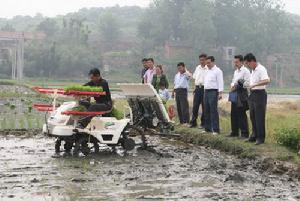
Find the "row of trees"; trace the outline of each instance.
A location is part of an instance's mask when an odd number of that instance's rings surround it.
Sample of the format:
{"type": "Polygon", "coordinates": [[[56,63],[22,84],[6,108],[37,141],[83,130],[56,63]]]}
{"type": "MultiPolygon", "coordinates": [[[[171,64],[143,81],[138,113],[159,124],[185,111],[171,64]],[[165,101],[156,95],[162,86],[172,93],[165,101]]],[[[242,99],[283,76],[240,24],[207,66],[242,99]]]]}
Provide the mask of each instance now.
{"type": "Polygon", "coordinates": [[[258,53],[266,55],[280,51],[286,51],[289,46],[293,45],[294,41],[289,41],[290,30],[294,25],[290,23],[288,15],[283,10],[283,6],[280,0],[236,0],[232,1],[224,0],[217,0],[213,1],[205,0],[156,0],[146,12],[138,27],[140,36],[145,40],[152,40],[153,47],[161,44],[168,40],[174,40],[183,41],[196,49],[205,49],[228,46],[234,46],[239,47],[241,51],[254,51],[258,53]]]}
{"type": "MultiPolygon", "coordinates": [[[[177,41],[192,48],[195,55],[202,51],[208,52],[218,50],[225,46],[236,46],[241,53],[252,52],[264,56],[280,53],[298,52],[300,45],[300,17],[286,13],[280,0],[213,0],[153,0],[149,8],[129,7],[122,7],[82,9],[77,12],[53,18],[46,18],[40,15],[34,17],[18,16],[10,20],[0,19],[0,29],[6,31],[41,31],[47,33],[47,39],[43,41],[27,42],[25,51],[26,65],[25,69],[27,76],[77,76],[87,69],[93,66],[102,66],[103,56],[108,52],[126,51],[127,56],[129,51],[135,57],[136,63],[130,66],[121,66],[128,71],[138,72],[138,66],[141,58],[145,56],[151,56],[155,57],[164,64],[168,63],[167,59],[163,57],[163,47],[166,41],[177,41]],[[124,49],[120,49],[120,44],[133,44],[124,49]]],[[[0,68],[0,74],[5,73],[2,67],[0,68]]],[[[189,62],[190,58],[180,58],[189,62]]],[[[176,62],[179,58],[173,58],[176,62]]],[[[0,65],[8,65],[5,63],[0,65]]]]}
{"type": "MultiPolygon", "coordinates": [[[[2,31],[17,31],[40,32],[44,32],[47,36],[46,40],[40,41],[27,41],[25,49],[25,72],[27,76],[45,76],[49,77],[58,76],[75,76],[86,75],[81,72],[86,71],[88,68],[101,66],[102,53],[112,50],[114,45],[120,40],[128,35],[132,35],[131,32],[136,32],[137,18],[134,23],[130,24],[133,20],[127,17],[138,18],[142,13],[142,9],[137,7],[115,7],[105,9],[101,8],[83,9],[75,13],[72,13],[65,16],[60,16],[53,18],[46,18],[38,16],[34,17],[23,17],[24,21],[20,15],[10,20],[0,19],[0,26],[2,31]]],[[[5,74],[9,75],[10,71],[8,62],[2,62],[0,65],[0,74],[5,74]]]]}

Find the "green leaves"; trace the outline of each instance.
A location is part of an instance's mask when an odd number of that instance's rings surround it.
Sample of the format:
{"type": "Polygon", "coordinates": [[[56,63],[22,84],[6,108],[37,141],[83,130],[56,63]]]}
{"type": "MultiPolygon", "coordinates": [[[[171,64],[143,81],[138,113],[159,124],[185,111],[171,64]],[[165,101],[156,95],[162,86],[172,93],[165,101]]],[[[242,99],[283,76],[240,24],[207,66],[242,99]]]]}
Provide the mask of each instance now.
{"type": "Polygon", "coordinates": [[[64,86],[64,90],[67,92],[72,91],[78,91],[93,92],[103,92],[103,88],[99,86],[95,87],[88,86],[76,85],[69,85],[65,87],[64,86]]]}
{"type": "Polygon", "coordinates": [[[300,153],[300,129],[292,128],[284,128],[276,130],[276,137],[277,143],[284,146],[296,151],[299,151],[300,153]]]}

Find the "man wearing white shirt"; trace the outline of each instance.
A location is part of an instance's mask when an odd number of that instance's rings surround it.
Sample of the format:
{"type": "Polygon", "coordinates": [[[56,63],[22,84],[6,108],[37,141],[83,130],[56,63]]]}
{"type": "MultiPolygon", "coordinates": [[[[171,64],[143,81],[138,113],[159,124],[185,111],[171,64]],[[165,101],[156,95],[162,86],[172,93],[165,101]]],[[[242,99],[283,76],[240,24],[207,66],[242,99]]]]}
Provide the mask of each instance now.
{"type": "Polygon", "coordinates": [[[265,129],[265,121],[267,101],[266,85],[270,84],[270,79],[267,72],[266,68],[256,61],[255,57],[252,53],[248,53],[244,58],[247,64],[252,71],[250,78],[250,87],[249,85],[250,91],[249,103],[250,111],[250,117],[252,125],[252,134],[248,141],[251,142],[256,142],[256,145],[264,144],[266,132],[265,129]]]}
{"type": "Polygon", "coordinates": [[[147,62],[148,70],[145,72],[144,77],[144,83],[147,84],[151,84],[152,82],[153,76],[155,73],[154,60],[153,58],[149,58],[148,60],[147,58],[147,62]]]}
{"type": "Polygon", "coordinates": [[[196,68],[194,73],[193,74],[193,78],[195,81],[195,86],[193,102],[193,106],[192,113],[193,111],[192,118],[190,123],[190,127],[196,127],[197,125],[197,119],[199,115],[199,109],[200,105],[202,106],[201,117],[201,127],[204,128],[204,122],[205,124],[204,115],[204,78],[208,69],[206,65],[206,61],[207,55],[205,54],[201,54],[199,57],[199,63],[200,63],[196,68]]]}
{"type": "Polygon", "coordinates": [[[248,120],[246,112],[249,108],[248,103],[248,94],[247,87],[249,87],[250,79],[250,72],[243,64],[244,59],[242,55],[236,55],[234,58],[234,62],[236,70],[234,71],[234,75],[231,84],[231,89],[230,96],[234,94],[234,98],[229,98],[229,101],[231,101],[231,129],[232,129],[230,134],[229,137],[238,137],[239,135],[239,129],[241,132],[241,137],[248,138],[249,136],[249,131],[248,120]]]}
{"type": "Polygon", "coordinates": [[[224,88],[223,74],[222,70],[215,65],[215,58],[212,56],[208,56],[206,62],[208,69],[208,70],[204,79],[205,99],[204,107],[206,108],[204,109],[205,115],[205,132],[212,132],[214,135],[220,133],[219,121],[218,106],[218,100],[222,99],[222,96],[224,88]]]}

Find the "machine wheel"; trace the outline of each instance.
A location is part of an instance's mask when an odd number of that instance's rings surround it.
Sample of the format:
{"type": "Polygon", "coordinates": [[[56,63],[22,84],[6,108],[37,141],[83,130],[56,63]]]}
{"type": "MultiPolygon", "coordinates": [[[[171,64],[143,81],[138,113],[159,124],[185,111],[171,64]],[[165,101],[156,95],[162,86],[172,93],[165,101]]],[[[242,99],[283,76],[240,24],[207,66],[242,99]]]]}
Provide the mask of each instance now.
{"type": "Polygon", "coordinates": [[[134,149],[135,148],[135,144],[136,145],[134,140],[130,138],[125,138],[122,140],[122,144],[121,144],[123,148],[127,151],[130,151],[134,149]]]}
{"type": "Polygon", "coordinates": [[[86,156],[90,154],[93,148],[94,153],[99,153],[99,145],[96,139],[95,141],[94,139],[89,142],[87,138],[83,137],[82,137],[76,141],[75,144],[74,148],[73,155],[77,156],[80,152],[84,154],[86,156]],[[94,146],[90,146],[91,143],[94,146]]]}
{"type": "Polygon", "coordinates": [[[94,149],[94,153],[97,154],[99,153],[99,145],[97,141],[94,141],[92,142],[94,146],[93,147],[94,149]]]}
{"type": "Polygon", "coordinates": [[[60,149],[62,140],[61,138],[57,138],[55,142],[55,153],[58,154],[60,153],[60,149]]]}
{"type": "Polygon", "coordinates": [[[73,139],[65,139],[65,142],[64,147],[65,153],[70,153],[73,147],[73,142],[74,144],[73,139]]]}

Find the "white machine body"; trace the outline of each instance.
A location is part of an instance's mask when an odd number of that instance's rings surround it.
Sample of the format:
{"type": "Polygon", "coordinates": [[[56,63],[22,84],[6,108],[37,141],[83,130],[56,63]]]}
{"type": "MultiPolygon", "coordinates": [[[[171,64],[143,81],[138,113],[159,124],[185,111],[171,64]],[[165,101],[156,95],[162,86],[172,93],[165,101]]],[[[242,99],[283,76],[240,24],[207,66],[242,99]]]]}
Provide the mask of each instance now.
{"type": "MultiPolygon", "coordinates": [[[[117,144],[119,140],[127,125],[132,124],[132,111],[130,107],[125,106],[123,110],[130,114],[124,115],[123,119],[119,120],[113,117],[107,117],[97,116],[92,119],[88,126],[84,129],[80,129],[79,132],[85,133],[89,135],[94,136],[100,143],[105,144],[117,144]]],[[[46,122],[43,126],[43,132],[50,135],[54,137],[66,137],[74,135],[74,131],[78,117],[63,115],[62,112],[71,110],[77,105],[76,101],[71,101],[69,102],[65,102],[54,111],[50,113],[50,115],[46,122]]],[[[161,99],[152,85],[138,84],[119,84],[119,85],[125,96],[127,100],[133,97],[144,97],[148,98],[153,99],[157,102],[162,113],[164,118],[165,123],[170,121],[168,114],[163,104],[161,99]]]]}

